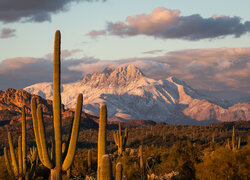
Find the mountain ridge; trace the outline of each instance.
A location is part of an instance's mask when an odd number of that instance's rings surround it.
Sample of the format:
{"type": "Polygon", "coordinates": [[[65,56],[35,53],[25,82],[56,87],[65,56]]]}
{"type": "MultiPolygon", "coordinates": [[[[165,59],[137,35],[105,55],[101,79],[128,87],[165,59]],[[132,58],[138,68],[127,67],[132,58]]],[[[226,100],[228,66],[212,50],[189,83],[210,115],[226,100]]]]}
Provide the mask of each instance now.
{"type": "MultiPolygon", "coordinates": [[[[178,123],[187,124],[197,124],[207,122],[209,122],[243,120],[249,120],[250,116],[250,110],[249,103],[241,103],[235,104],[216,98],[206,96],[193,89],[184,82],[174,77],[170,77],[163,80],[155,80],[145,76],[138,68],[132,65],[127,66],[121,66],[117,68],[106,68],[100,72],[95,72],[84,76],[81,81],[62,85],[62,101],[67,108],[74,107],[77,94],[83,93],[84,111],[90,114],[98,115],[100,103],[106,103],[108,108],[108,118],[122,120],[124,121],[142,119],[143,120],[152,120],[157,122],[162,121],[172,124],[178,123]]],[[[25,90],[31,93],[37,94],[47,99],[52,99],[53,92],[52,83],[39,83],[37,84],[26,87],[25,90]]]]}

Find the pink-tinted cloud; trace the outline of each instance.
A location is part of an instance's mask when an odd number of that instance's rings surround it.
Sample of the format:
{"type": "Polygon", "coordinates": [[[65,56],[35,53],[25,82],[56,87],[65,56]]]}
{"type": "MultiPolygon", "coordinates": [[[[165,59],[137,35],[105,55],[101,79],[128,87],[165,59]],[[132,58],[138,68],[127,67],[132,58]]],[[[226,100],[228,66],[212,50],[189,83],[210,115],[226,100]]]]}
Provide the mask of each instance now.
{"type": "Polygon", "coordinates": [[[15,34],[16,30],[14,29],[7,28],[3,28],[0,34],[0,38],[10,38],[16,36],[15,34]]]}
{"type": "Polygon", "coordinates": [[[176,39],[197,40],[209,38],[209,39],[214,38],[223,37],[228,35],[232,35],[236,37],[239,37],[244,34],[250,32],[250,21],[242,22],[240,17],[231,17],[222,15],[220,16],[214,15],[209,18],[202,18],[199,14],[195,14],[188,16],[180,16],[181,12],[178,10],[173,10],[162,7],[157,7],[159,8],[154,9],[151,14],[141,14],[134,16],[128,16],[124,22],[108,22],[106,29],[98,31],[93,30],[89,34],[90,36],[95,37],[101,35],[105,35],[128,36],[145,35],[165,39],[176,39]]]}
{"type": "Polygon", "coordinates": [[[88,35],[94,38],[95,37],[102,35],[106,35],[106,31],[105,30],[95,31],[97,30],[93,30],[91,31],[86,35],[88,35]]]}
{"type": "MultiPolygon", "coordinates": [[[[61,57],[65,59],[69,58],[77,53],[82,52],[80,49],[74,49],[70,50],[61,50],[61,57]]],[[[53,53],[47,53],[49,54],[45,55],[45,58],[52,59],[53,59],[53,55],[54,57],[53,53]]]]}

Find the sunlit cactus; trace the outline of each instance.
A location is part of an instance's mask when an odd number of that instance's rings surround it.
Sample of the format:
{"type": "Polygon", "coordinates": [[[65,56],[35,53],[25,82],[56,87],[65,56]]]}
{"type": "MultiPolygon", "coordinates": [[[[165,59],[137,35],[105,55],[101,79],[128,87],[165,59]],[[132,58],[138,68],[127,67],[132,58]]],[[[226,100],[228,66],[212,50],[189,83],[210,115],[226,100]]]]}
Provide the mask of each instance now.
{"type": "Polygon", "coordinates": [[[92,169],[92,151],[90,150],[88,150],[88,171],[91,171],[92,169]]]}
{"type": "Polygon", "coordinates": [[[113,133],[113,137],[116,145],[117,145],[118,149],[118,155],[122,155],[122,153],[124,150],[127,142],[128,134],[127,127],[124,132],[122,132],[121,127],[121,125],[119,121],[119,129],[118,131],[113,133]]]}
{"type": "Polygon", "coordinates": [[[107,108],[105,104],[101,104],[100,109],[99,125],[98,142],[98,153],[97,170],[97,180],[99,180],[100,171],[100,167],[101,161],[103,155],[106,154],[106,139],[107,134],[106,130],[107,122],[107,108]]]}
{"type": "Polygon", "coordinates": [[[239,136],[238,140],[238,144],[237,148],[239,151],[241,143],[241,138],[239,136]]]}
{"type": "MultiPolygon", "coordinates": [[[[22,136],[19,136],[18,139],[18,148],[17,155],[18,159],[16,159],[16,158],[13,145],[12,137],[10,132],[8,132],[8,137],[10,152],[11,160],[11,164],[8,155],[7,149],[5,147],[4,150],[4,155],[7,168],[9,175],[13,176],[13,175],[18,179],[32,179],[33,176],[35,171],[36,166],[36,162],[31,159],[30,162],[29,169],[27,169],[27,165],[26,164],[27,160],[26,153],[26,119],[25,108],[23,105],[22,110],[22,136]]],[[[34,158],[36,158],[36,156],[34,153],[34,158]]]]}
{"type": "Polygon", "coordinates": [[[104,154],[101,159],[100,170],[100,180],[111,180],[112,178],[112,165],[111,160],[108,154],[104,154]]]}
{"type": "Polygon", "coordinates": [[[235,127],[233,125],[232,138],[232,150],[235,150],[235,127]]]}
{"type": "Polygon", "coordinates": [[[140,164],[140,168],[143,169],[144,168],[143,159],[143,152],[142,145],[139,146],[139,150],[140,164]]]}
{"type": "Polygon", "coordinates": [[[82,108],[82,103],[83,99],[82,94],[78,95],[76,108],[75,112],[75,116],[73,121],[70,134],[70,138],[69,138],[64,152],[62,155],[62,142],[61,125],[62,127],[61,118],[61,104],[60,81],[60,45],[61,37],[60,32],[58,29],[55,34],[54,49],[53,77],[53,115],[54,121],[53,119],[54,127],[54,146],[55,156],[52,160],[49,155],[45,137],[45,132],[42,111],[42,106],[38,104],[38,108],[34,97],[32,98],[31,103],[31,108],[33,123],[34,132],[39,156],[43,165],[50,169],[51,175],[51,179],[54,180],[54,179],[59,180],[62,178],[62,171],[67,171],[72,164],[76,150],[76,145],[78,137],[80,120],[82,108]]]}
{"type": "Polygon", "coordinates": [[[118,162],[116,166],[115,179],[116,180],[122,180],[123,172],[123,167],[121,162],[118,162]]]}

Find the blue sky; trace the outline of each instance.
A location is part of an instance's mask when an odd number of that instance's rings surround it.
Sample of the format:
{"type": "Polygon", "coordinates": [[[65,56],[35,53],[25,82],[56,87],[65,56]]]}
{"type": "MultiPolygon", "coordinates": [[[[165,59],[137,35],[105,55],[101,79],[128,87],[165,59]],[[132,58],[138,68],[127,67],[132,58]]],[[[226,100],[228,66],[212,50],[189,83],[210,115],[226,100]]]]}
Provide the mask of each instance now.
{"type": "Polygon", "coordinates": [[[143,69],[145,73],[155,78],[167,78],[170,74],[186,81],[197,89],[207,89],[216,91],[241,92],[242,96],[250,95],[249,86],[237,87],[241,84],[250,84],[247,80],[249,76],[250,58],[249,41],[250,26],[246,22],[250,21],[249,0],[212,0],[208,1],[194,0],[113,0],[88,2],[84,1],[66,3],[71,1],[59,0],[55,6],[52,1],[46,0],[37,6],[30,0],[15,0],[11,1],[1,0],[0,5],[0,80],[3,84],[1,90],[7,87],[22,88],[27,85],[38,82],[39,79],[32,79],[19,75],[28,81],[15,86],[17,78],[5,80],[11,70],[13,77],[17,69],[21,71],[25,64],[34,64],[43,62],[50,63],[50,55],[53,51],[53,40],[54,32],[59,29],[62,35],[62,48],[65,52],[65,61],[75,60],[79,63],[65,67],[67,73],[79,74],[75,77],[70,78],[64,82],[76,80],[84,74],[97,70],[102,69],[105,65],[116,64],[125,64],[119,62],[126,62],[136,61],[138,66],[145,67],[145,61],[149,67],[152,62],[167,64],[166,68],[160,71],[169,73],[159,75],[158,70],[143,69]],[[159,13],[171,14],[169,19],[175,22],[165,22],[164,17],[154,26],[149,24],[146,28],[150,27],[157,30],[140,30],[141,22],[150,24],[150,17],[159,17],[159,13]],[[92,31],[102,31],[106,35],[93,36],[87,35],[92,31]],[[208,81],[208,86],[204,87],[203,83],[197,80],[202,76],[208,81]],[[181,64],[186,66],[174,66],[172,61],[173,57],[181,64]],[[164,23],[169,27],[173,25],[177,33],[163,27],[164,23]],[[188,28],[193,28],[190,22],[198,25],[194,29],[197,33],[190,32],[188,28]],[[211,70],[211,66],[224,67],[217,71],[211,70]],[[134,25],[125,20],[130,16],[134,25]],[[117,25],[123,23],[123,29],[117,29],[117,25]],[[86,59],[91,60],[91,65],[86,66],[86,59]],[[204,33],[205,29],[201,24],[207,25],[208,32],[204,33]],[[179,54],[190,56],[188,60],[179,54]],[[233,82],[230,75],[233,71],[233,82]],[[79,70],[80,67],[89,70],[79,70]],[[207,70],[205,74],[201,67],[207,70]],[[185,69],[184,74],[179,69],[185,69]],[[193,49],[198,51],[189,53],[193,49]],[[235,17],[240,18],[239,23],[235,17]],[[206,54],[201,57],[199,53],[206,54]],[[211,58],[218,55],[217,59],[211,58]],[[229,29],[233,30],[229,32],[225,32],[229,29]]]}

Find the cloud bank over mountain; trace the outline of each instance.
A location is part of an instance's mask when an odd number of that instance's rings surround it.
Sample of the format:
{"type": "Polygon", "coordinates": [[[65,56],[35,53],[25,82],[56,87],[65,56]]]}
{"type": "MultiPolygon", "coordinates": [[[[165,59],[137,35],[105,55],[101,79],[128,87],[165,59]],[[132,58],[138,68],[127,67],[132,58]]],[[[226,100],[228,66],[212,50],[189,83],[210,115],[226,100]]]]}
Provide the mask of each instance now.
{"type": "MultiPolygon", "coordinates": [[[[72,58],[74,54],[79,52],[79,50],[62,50],[63,59],[62,66],[62,81],[65,83],[73,82],[81,79],[86,74],[102,70],[107,67],[117,67],[121,65],[125,65],[132,64],[141,69],[143,73],[149,77],[156,79],[165,79],[170,76],[174,76],[187,82],[188,84],[197,89],[212,91],[230,91],[243,95],[250,95],[250,83],[249,79],[250,73],[250,47],[243,48],[222,48],[200,49],[192,49],[169,52],[162,56],[155,57],[135,58],[115,60],[101,60],[94,57],[84,57],[80,59],[76,59],[72,58]]],[[[51,55],[47,55],[43,58],[30,58],[32,57],[12,58],[3,60],[0,64],[0,74],[1,88],[5,89],[10,87],[15,88],[22,88],[29,85],[40,82],[48,82],[52,81],[52,60],[48,60],[51,55]]]]}
{"type": "Polygon", "coordinates": [[[168,9],[164,7],[158,7],[149,14],[139,14],[135,16],[128,16],[125,21],[111,22],[107,22],[106,28],[101,30],[94,30],[89,32],[88,35],[92,37],[95,37],[103,35],[112,35],[124,37],[125,36],[131,36],[142,35],[151,36],[156,38],[167,39],[183,39],[193,41],[203,39],[208,39],[219,38],[224,37],[228,35],[232,35],[235,37],[239,37],[244,34],[250,32],[250,21],[242,22],[241,18],[236,16],[232,17],[227,16],[223,15],[214,15],[208,18],[204,18],[199,14],[194,14],[187,16],[181,16],[181,12],[178,10],[174,10],[168,9]]]}

